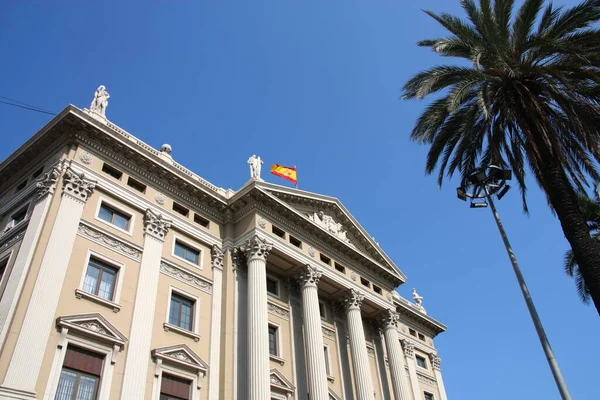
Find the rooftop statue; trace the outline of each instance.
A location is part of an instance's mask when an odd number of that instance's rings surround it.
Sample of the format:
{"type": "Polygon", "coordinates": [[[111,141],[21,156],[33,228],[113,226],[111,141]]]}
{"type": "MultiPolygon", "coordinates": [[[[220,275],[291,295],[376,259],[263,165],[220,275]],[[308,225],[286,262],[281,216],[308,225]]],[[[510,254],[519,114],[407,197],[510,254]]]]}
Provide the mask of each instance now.
{"type": "Polygon", "coordinates": [[[418,309],[424,313],[426,313],[426,311],[422,304],[423,298],[423,297],[418,294],[415,288],[413,288],[412,295],[414,301],[418,309]]]}
{"type": "Polygon", "coordinates": [[[92,102],[90,107],[90,111],[95,112],[105,118],[106,109],[108,105],[108,99],[110,96],[106,89],[104,85],[100,85],[94,94],[94,98],[92,102]]]}
{"type": "Polygon", "coordinates": [[[256,155],[252,155],[248,160],[248,163],[250,167],[250,176],[252,180],[256,180],[261,181],[263,180],[260,178],[261,170],[261,169],[263,162],[258,155],[258,158],[256,155]]]}

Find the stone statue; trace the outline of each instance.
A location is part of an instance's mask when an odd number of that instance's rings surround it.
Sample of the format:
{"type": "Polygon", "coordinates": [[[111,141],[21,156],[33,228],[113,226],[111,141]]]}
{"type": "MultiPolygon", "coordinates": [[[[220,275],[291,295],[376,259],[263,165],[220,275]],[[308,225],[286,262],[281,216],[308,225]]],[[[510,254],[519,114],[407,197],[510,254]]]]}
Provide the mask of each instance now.
{"type": "Polygon", "coordinates": [[[417,307],[418,308],[424,313],[426,313],[426,311],[422,304],[423,297],[418,294],[415,288],[413,288],[412,294],[413,300],[414,300],[417,307]]]}
{"type": "Polygon", "coordinates": [[[106,89],[104,85],[100,85],[96,91],[92,102],[90,107],[90,111],[94,112],[104,117],[105,117],[106,109],[108,105],[108,100],[110,96],[106,89]]]}
{"type": "Polygon", "coordinates": [[[256,155],[252,155],[248,160],[248,163],[250,167],[250,175],[251,179],[256,180],[261,180],[260,176],[261,172],[261,169],[263,162],[258,155],[258,158],[256,155]]]}

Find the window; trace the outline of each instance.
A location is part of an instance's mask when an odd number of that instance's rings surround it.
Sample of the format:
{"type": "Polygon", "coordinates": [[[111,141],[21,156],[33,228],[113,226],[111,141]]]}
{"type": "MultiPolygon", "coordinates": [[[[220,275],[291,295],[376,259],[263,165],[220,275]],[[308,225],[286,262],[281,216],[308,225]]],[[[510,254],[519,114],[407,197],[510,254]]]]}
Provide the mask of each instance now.
{"type": "Polygon", "coordinates": [[[275,296],[279,297],[279,283],[280,282],[275,279],[269,277],[268,276],[266,280],[267,282],[267,292],[275,296]]]}
{"type": "Polygon", "coordinates": [[[370,282],[364,278],[363,279],[362,276],[360,280],[362,285],[367,287],[370,288],[370,282]]]}
{"type": "Polygon", "coordinates": [[[331,376],[330,362],[329,357],[329,350],[327,346],[324,346],[324,354],[326,370],[326,374],[329,376],[331,376]]]}
{"type": "Polygon", "coordinates": [[[34,179],[41,175],[43,172],[44,168],[43,166],[41,167],[32,174],[32,179],[34,179]]]}
{"type": "Polygon", "coordinates": [[[102,203],[100,209],[98,213],[98,218],[107,222],[119,228],[127,231],[129,227],[131,216],[119,211],[114,208],[102,203]]]}
{"type": "Polygon", "coordinates": [[[269,354],[273,356],[278,356],[279,354],[278,337],[278,328],[277,326],[269,325],[268,331],[269,337],[269,354]]]}
{"type": "Polygon", "coordinates": [[[194,222],[206,228],[208,228],[210,223],[210,221],[197,214],[194,214],[194,222]]]}
{"type": "Polygon", "coordinates": [[[175,293],[171,293],[171,299],[169,315],[169,324],[174,325],[189,331],[192,331],[193,327],[193,311],[195,302],[189,299],[175,293]]]}
{"type": "Polygon", "coordinates": [[[418,355],[415,356],[417,365],[422,368],[427,369],[427,362],[425,358],[418,355]]]}
{"type": "Polygon", "coordinates": [[[421,341],[425,341],[425,336],[423,334],[419,333],[418,332],[418,337],[421,341]]]}
{"type": "Polygon", "coordinates": [[[409,328],[409,331],[410,335],[415,336],[416,338],[417,334],[416,336],[416,331],[412,329],[409,328]]]}
{"type": "Polygon", "coordinates": [[[319,301],[319,311],[321,319],[326,319],[327,314],[326,313],[326,308],[325,303],[321,301],[320,303],[319,301]]]}
{"type": "Polygon", "coordinates": [[[129,177],[127,181],[127,185],[132,188],[139,192],[144,193],[145,193],[146,189],[147,186],[144,184],[136,180],[131,177],[129,177]]]}
{"type": "Polygon", "coordinates": [[[118,271],[117,269],[109,265],[94,258],[90,258],[83,285],[83,291],[88,293],[110,301],[114,300],[114,292],[116,280],[116,276],[118,271]]]}
{"type": "Polygon", "coordinates": [[[27,180],[26,180],[22,182],[16,187],[16,188],[15,192],[17,192],[23,189],[23,187],[24,189],[27,183],[27,180]]]}
{"type": "Polygon", "coordinates": [[[76,347],[68,346],[66,352],[55,398],[55,400],[92,400],[96,399],[105,356],[76,347]]]}
{"type": "Polygon", "coordinates": [[[189,400],[192,386],[191,381],[170,375],[162,374],[160,393],[160,400],[189,400]]]}
{"type": "Polygon", "coordinates": [[[273,225],[272,228],[272,233],[279,237],[284,238],[285,238],[285,232],[279,228],[273,225]]]}
{"type": "Polygon", "coordinates": [[[0,284],[2,281],[2,279],[6,271],[8,263],[9,258],[7,257],[2,260],[0,260],[0,284]]]}
{"type": "Polygon", "coordinates": [[[434,400],[434,398],[433,394],[426,392],[424,392],[424,400],[434,400]]]}
{"type": "Polygon", "coordinates": [[[189,209],[177,203],[173,202],[173,206],[172,207],[173,211],[174,211],[186,217],[189,215],[189,209]]]}
{"type": "Polygon", "coordinates": [[[11,216],[11,219],[15,225],[19,223],[25,219],[27,212],[27,207],[24,207],[11,216]]]}
{"type": "Polygon", "coordinates": [[[199,265],[200,259],[200,251],[192,248],[184,244],[177,239],[175,242],[174,254],[179,257],[185,260],[194,264],[199,265]]]}
{"type": "Polygon", "coordinates": [[[345,273],[345,267],[344,267],[336,262],[335,264],[334,262],[335,268],[338,272],[345,273]]]}
{"type": "Polygon", "coordinates": [[[322,254],[320,254],[320,261],[328,265],[331,265],[331,259],[328,257],[322,254]]]}
{"type": "Polygon", "coordinates": [[[290,235],[289,238],[289,242],[293,245],[299,248],[302,248],[302,242],[298,239],[290,235]]]}
{"type": "Polygon", "coordinates": [[[378,294],[381,295],[382,295],[382,289],[379,287],[375,285],[373,285],[373,291],[378,294]]]}
{"type": "Polygon", "coordinates": [[[123,174],[123,172],[105,163],[104,163],[102,168],[102,172],[107,173],[105,174],[109,175],[118,180],[120,180],[123,174]]]}

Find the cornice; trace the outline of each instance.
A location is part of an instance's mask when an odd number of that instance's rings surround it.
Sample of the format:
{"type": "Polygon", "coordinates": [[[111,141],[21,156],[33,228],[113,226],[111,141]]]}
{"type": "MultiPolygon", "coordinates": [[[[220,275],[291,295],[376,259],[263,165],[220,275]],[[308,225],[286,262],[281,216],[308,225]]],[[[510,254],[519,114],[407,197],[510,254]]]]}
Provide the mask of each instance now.
{"type": "Polygon", "coordinates": [[[423,326],[433,334],[433,337],[442,332],[446,331],[447,327],[443,324],[431,317],[413,308],[413,306],[406,300],[402,298],[394,297],[393,300],[396,310],[401,317],[400,320],[407,320],[419,326],[423,326]]]}

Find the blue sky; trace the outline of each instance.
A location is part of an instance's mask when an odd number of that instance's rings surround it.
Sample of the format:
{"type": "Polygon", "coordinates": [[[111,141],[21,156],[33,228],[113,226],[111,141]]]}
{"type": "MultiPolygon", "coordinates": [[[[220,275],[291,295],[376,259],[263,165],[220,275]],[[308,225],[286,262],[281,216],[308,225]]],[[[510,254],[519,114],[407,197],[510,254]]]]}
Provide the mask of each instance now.
{"type": "MultiPolygon", "coordinates": [[[[269,164],[297,165],[300,188],[338,197],[409,277],[399,292],[409,298],[412,287],[417,288],[430,315],[448,324],[449,330],[437,338],[447,392],[451,400],[559,399],[559,398],[489,209],[472,209],[455,198],[455,181],[438,190],[434,177],[424,176],[424,158],[428,148],[409,142],[409,132],[426,102],[399,101],[400,88],[413,73],[444,60],[414,44],[420,39],[436,37],[444,33],[420,9],[458,12],[459,0],[392,1],[388,0],[222,1],[9,1],[0,2],[0,52],[2,60],[1,95],[57,112],[69,103],[88,108],[97,85],[105,84],[110,94],[108,118],[156,148],[166,141],[172,145],[174,158],[218,186],[237,189],[248,179],[247,158],[255,152],[269,164]]],[[[600,320],[594,309],[579,302],[573,282],[563,273],[562,258],[568,245],[541,192],[530,182],[530,217],[523,215],[517,191],[511,192],[497,205],[574,400],[597,398],[600,320]]],[[[1,161],[47,122],[51,117],[0,104],[1,161]]],[[[286,184],[281,178],[264,176],[273,183],[286,184]]],[[[576,4],[573,0],[558,0],[556,4],[576,4]]]]}

